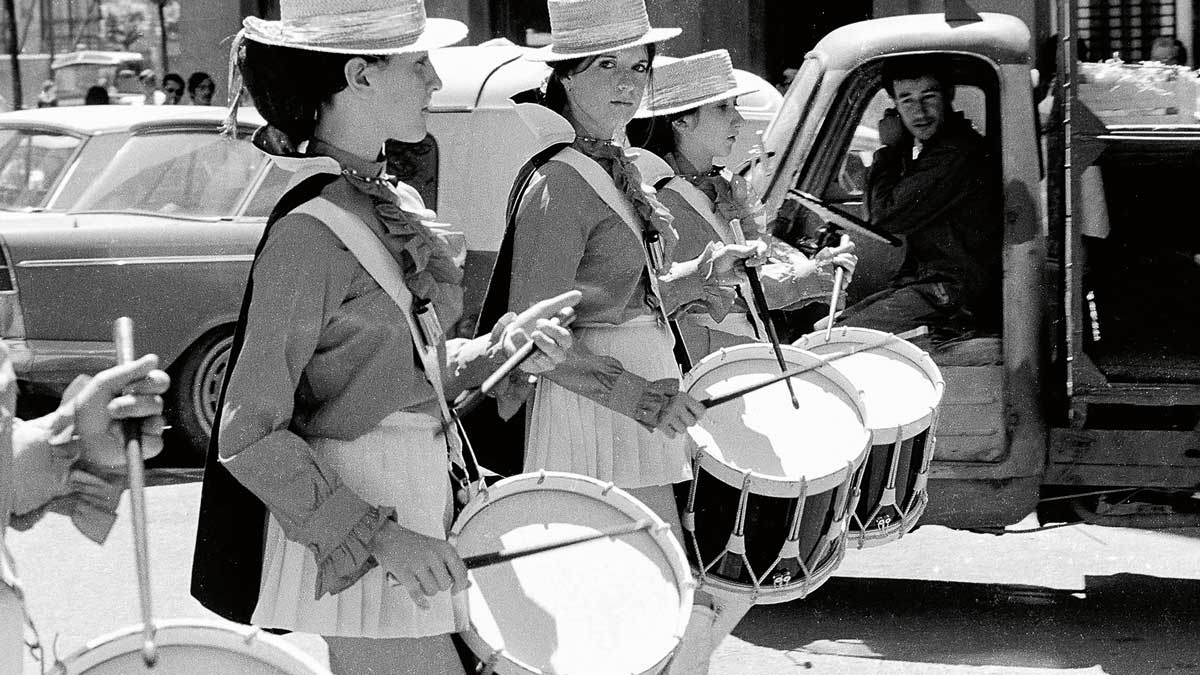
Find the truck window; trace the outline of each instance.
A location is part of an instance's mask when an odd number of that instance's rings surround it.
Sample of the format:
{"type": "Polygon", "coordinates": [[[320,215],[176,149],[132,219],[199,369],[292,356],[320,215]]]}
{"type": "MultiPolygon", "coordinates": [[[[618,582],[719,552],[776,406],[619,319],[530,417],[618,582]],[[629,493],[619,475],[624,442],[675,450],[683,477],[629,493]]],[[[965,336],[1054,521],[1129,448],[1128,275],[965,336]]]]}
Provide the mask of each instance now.
{"type": "MultiPolygon", "coordinates": [[[[885,90],[880,89],[870,101],[856,126],[849,145],[840,162],[838,172],[824,194],[826,201],[837,203],[861,203],[866,186],[866,181],[875,151],[881,146],[877,130],[878,122],[886,110],[893,107],[893,102],[885,90]]],[[[963,113],[966,118],[972,121],[976,129],[983,134],[988,127],[985,94],[979,87],[958,85],[955,92],[954,107],[963,113]]]]}

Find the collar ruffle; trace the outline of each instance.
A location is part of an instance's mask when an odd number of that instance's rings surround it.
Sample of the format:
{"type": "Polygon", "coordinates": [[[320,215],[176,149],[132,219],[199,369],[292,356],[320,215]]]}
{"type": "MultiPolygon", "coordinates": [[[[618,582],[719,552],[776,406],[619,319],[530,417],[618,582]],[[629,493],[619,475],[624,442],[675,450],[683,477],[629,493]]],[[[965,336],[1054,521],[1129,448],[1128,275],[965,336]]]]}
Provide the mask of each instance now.
{"type": "Polygon", "coordinates": [[[375,213],[384,231],[382,241],[398,262],[406,285],[416,301],[429,300],[434,304],[443,329],[449,332],[463,313],[462,269],[455,263],[449,243],[429,229],[423,221],[437,217],[434,212],[426,208],[416,190],[395,180],[384,171],[384,162],[366,162],[326,143],[315,140],[310,143],[309,152],[328,156],[338,161],[343,177],[350,186],[371,198],[375,213]]]}
{"type": "Polygon", "coordinates": [[[609,141],[581,137],[577,137],[572,146],[584,154],[600,162],[609,172],[617,188],[629,199],[643,223],[643,227],[674,240],[676,236],[672,225],[673,217],[664,205],[658,200],[654,189],[644,184],[642,174],[631,157],[626,154],[623,148],[609,141]]]}
{"type": "Polygon", "coordinates": [[[672,153],[665,158],[672,167],[676,169],[679,176],[693,185],[712,201],[716,213],[727,222],[741,227],[746,238],[760,237],[766,230],[766,216],[765,207],[745,178],[735,174],[721,166],[714,166],[706,171],[686,171],[693,167],[684,160],[672,153]]]}

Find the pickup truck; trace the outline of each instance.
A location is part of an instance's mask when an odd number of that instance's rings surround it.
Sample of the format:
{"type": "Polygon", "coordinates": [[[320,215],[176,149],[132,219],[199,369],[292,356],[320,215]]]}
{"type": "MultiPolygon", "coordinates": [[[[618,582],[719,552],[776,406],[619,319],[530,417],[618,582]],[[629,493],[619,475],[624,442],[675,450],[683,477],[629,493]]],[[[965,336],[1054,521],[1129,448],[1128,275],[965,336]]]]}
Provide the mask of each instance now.
{"type": "MultiPolygon", "coordinates": [[[[1062,2],[1055,72],[1034,73],[1035,41],[1021,19],[1001,14],[899,16],[854,23],[829,32],[808,54],[763,140],[762,158],[748,173],[770,208],[784,215],[775,232],[796,240],[813,237],[825,208],[867,220],[863,191],[872,148],[863,146],[891,101],[880,81],[881,64],[891,56],[919,53],[945,54],[956,86],[955,105],[990,143],[1003,181],[1003,332],[931,350],[946,383],[936,434],[936,452],[928,477],[929,504],[921,523],[999,532],[1036,511],[1042,522],[1076,522],[1153,528],[1200,525],[1200,342],[1195,336],[1200,310],[1194,294],[1200,279],[1200,238],[1188,205],[1200,177],[1200,128],[1195,117],[1194,73],[1181,69],[1162,77],[1119,65],[1157,90],[1156,104],[1145,107],[1146,86],[1128,86],[1129,102],[1097,102],[1118,88],[1085,86],[1098,65],[1076,63],[1075,3],[1062,2]],[[1043,90],[1053,97],[1053,106],[1039,99],[1043,90]],[[1051,112],[1041,121],[1038,103],[1051,112]]],[[[848,302],[882,288],[900,263],[902,250],[857,237],[860,260],[848,302]]]]}

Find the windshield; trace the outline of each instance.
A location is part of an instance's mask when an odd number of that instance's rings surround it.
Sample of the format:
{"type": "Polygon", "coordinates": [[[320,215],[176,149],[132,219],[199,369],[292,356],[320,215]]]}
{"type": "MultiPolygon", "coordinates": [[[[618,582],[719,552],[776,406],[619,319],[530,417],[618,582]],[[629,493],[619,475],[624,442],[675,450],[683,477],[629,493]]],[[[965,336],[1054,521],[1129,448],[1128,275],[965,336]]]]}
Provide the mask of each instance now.
{"type": "Polygon", "coordinates": [[[24,131],[15,129],[0,129],[0,208],[10,209],[37,208],[43,207],[82,141],[77,137],[60,134],[24,131]]]}
{"type": "Polygon", "coordinates": [[[768,127],[764,135],[765,166],[758,167],[752,181],[761,194],[766,194],[767,181],[772,181],[776,170],[788,160],[787,153],[795,134],[802,123],[823,73],[823,67],[819,59],[812,57],[805,59],[786,95],[779,112],[768,127]]]}
{"type": "Polygon", "coordinates": [[[190,217],[232,217],[253,184],[268,157],[245,140],[235,140],[213,132],[188,131],[148,134],[132,137],[120,150],[96,183],[82,195],[75,211],[128,211],[190,217]]]}

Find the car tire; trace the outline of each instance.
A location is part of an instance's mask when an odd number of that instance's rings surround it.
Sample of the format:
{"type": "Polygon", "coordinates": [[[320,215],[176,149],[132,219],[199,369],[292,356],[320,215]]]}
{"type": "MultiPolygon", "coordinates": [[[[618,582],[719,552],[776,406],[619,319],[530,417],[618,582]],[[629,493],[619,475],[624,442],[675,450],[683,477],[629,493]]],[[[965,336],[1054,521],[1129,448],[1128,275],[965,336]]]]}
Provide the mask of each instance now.
{"type": "Polygon", "coordinates": [[[202,466],[208,447],[212,424],[225,376],[233,340],[233,327],[222,327],[208,333],[189,348],[171,369],[172,385],[164,401],[168,423],[178,430],[184,456],[179,459],[191,465],[202,466]]]}

